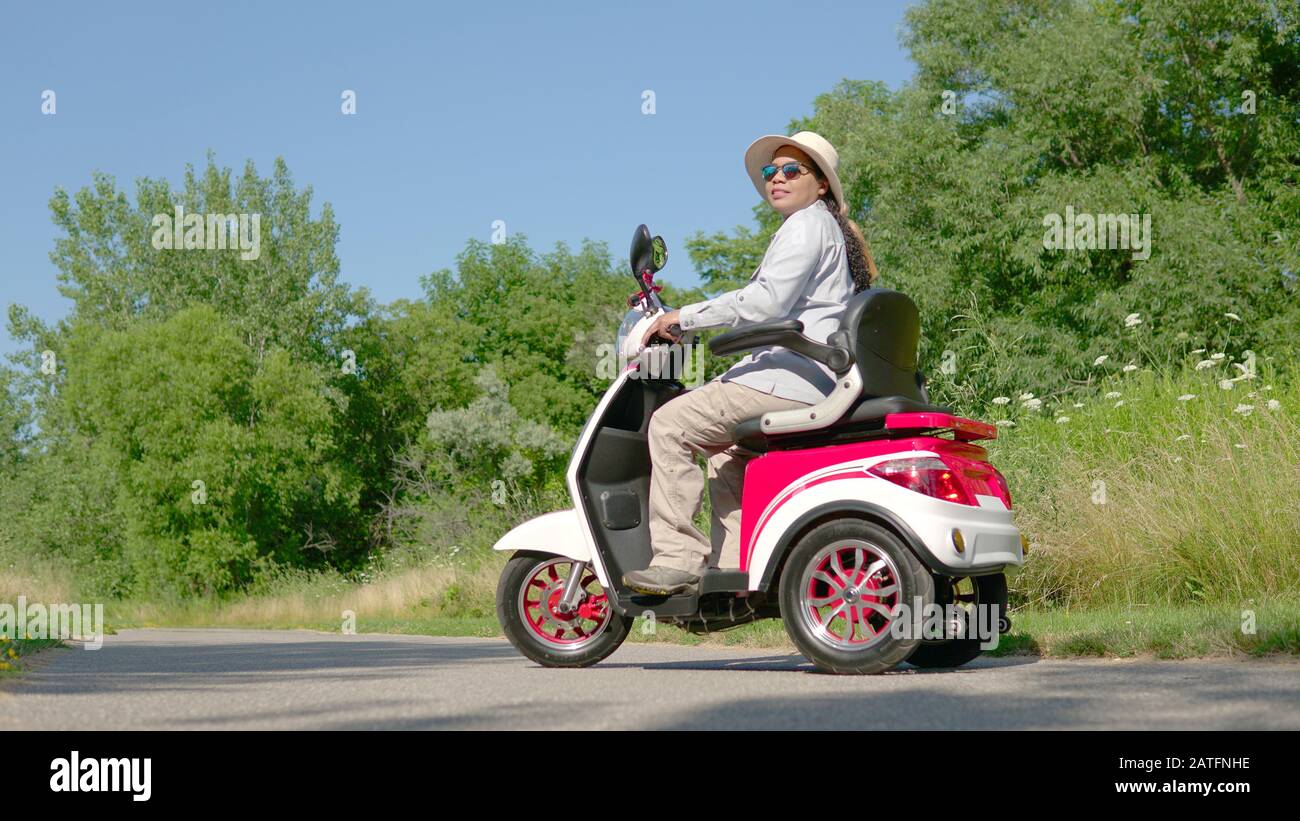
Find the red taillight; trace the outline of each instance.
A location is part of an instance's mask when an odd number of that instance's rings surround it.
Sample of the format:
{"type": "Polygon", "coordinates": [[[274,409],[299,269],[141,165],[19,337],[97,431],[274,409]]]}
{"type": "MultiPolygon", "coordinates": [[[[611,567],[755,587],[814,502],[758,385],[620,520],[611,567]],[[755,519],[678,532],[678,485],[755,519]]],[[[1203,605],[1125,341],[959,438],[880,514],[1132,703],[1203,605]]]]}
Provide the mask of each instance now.
{"type": "Polygon", "coordinates": [[[885,461],[869,469],[871,474],[890,481],[909,490],[947,501],[978,507],[977,494],[997,497],[1011,510],[1011,498],[1004,478],[990,463],[948,455],[941,457],[916,457],[885,461]]]}
{"type": "Polygon", "coordinates": [[[885,461],[869,469],[870,473],[910,490],[947,501],[975,506],[974,499],[967,490],[957,470],[935,457],[916,457],[885,461]]]}
{"type": "Polygon", "coordinates": [[[1012,505],[1008,486],[1002,474],[990,465],[989,469],[992,475],[991,487],[996,491],[994,495],[998,495],[1002,500],[1008,509],[1011,509],[1012,505]]]}

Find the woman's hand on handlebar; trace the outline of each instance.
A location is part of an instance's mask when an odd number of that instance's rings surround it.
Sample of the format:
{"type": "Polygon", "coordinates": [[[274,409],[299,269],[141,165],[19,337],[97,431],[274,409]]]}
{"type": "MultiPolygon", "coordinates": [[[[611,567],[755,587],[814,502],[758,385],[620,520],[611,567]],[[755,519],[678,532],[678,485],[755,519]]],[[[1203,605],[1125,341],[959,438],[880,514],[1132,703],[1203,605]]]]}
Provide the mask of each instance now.
{"type": "Polygon", "coordinates": [[[680,311],[674,310],[659,315],[647,330],[642,339],[642,348],[646,347],[657,337],[676,343],[681,339],[682,333],[680,326],[680,311]]]}

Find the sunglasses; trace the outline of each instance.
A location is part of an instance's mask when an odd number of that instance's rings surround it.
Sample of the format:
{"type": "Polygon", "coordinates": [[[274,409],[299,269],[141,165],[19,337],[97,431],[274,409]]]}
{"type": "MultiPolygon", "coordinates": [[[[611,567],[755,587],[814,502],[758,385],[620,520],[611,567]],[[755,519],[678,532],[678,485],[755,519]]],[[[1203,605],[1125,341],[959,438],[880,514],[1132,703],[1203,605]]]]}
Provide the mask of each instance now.
{"type": "Polygon", "coordinates": [[[802,173],[808,173],[808,169],[803,163],[797,162],[789,162],[779,166],[771,164],[766,165],[761,168],[762,179],[766,182],[772,180],[779,169],[787,180],[792,179],[798,176],[802,173]]]}

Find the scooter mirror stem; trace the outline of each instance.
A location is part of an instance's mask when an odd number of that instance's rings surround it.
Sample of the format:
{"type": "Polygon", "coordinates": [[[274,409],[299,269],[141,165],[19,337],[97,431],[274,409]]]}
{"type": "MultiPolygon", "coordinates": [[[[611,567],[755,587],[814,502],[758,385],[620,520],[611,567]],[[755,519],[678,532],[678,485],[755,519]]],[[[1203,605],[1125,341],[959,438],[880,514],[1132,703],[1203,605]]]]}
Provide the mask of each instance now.
{"type": "Polygon", "coordinates": [[[638,278],[641,284],[641,289],[647,300],[647,304],[657,310],[666,310],[657,293],[654,288],[653,277],[653,271],[647,267],[638,278]]]}

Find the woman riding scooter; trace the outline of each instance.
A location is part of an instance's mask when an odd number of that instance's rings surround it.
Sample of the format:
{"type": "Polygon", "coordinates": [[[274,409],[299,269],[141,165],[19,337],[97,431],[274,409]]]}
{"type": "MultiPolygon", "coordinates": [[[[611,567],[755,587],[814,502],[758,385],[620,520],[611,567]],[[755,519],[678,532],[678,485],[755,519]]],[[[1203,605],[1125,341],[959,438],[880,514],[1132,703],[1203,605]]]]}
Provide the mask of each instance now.
{"type": "MultiPolygon", "coordinates": [[[[755,454],[736,444],[732,431],[738,422],[770,412],[810,406],[823,401],[835,386],[835,375],[825,366],[784,347],[770,346],[750,353],[719,377],[664,404],[652,415],[648,432],[651,463],[649,520],[653,557],[648,568],[623,574],[622,583],[632,590],[654,596],[693,592],[712,558],[721,569],[739,567],[741,488],[746,464],[755,454]],[[702,504],[703,481],[694,457],[698,451],[708,457],[712,517],[711,540],[692,523],[702,504]]],[[[645,333],[643,346],[657,336],[677,342],[670,328],[676,324],[683,332],[722,327],[737,328],[775,320],[800,319],[806,336],[821,343],[838,328],[849,297],[871,286],[878,276],[862,231],[849,217],[838,174],[838,153],[826,139],[809,130],[791,136],[767,135],[753,142],[744,154],[745,167],[760,196],[784,218],[748,286],[659,316],[645,333]]]]}

